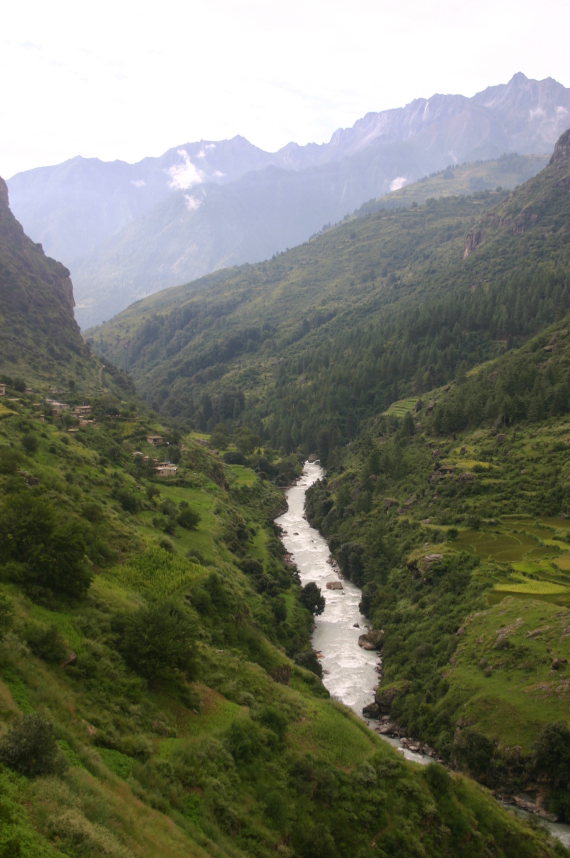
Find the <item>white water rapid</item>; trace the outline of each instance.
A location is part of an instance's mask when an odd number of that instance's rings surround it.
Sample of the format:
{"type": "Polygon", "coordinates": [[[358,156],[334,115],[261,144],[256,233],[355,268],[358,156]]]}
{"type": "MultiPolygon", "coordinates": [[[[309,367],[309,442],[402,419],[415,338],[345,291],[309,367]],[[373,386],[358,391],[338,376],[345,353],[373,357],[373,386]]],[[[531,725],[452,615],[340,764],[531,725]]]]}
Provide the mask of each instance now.
{"type": "Polygon", "coordinates": [[[330,694],[344,703],[361,716],[363,706],[372,702],[378,679],[377,668],[379,661],[378,653],[367,651],[358,646],[358,637],[366,631],[366,621],[358,609],[362,591],[349,581],[341,578],[337,568],[333,564],[327,543],[320,533],[310,526],[303,513],[307,488],[325,475],[319,464],[306,462],[301,479],[287,491],[288,510],[275,521],[282,530],[282,542],[299,572],[303,586],[312,581],[317,584],[326,600],[325,611],[317,617],[312,645],[319,655],[323,670],[323,681],[330,694]],[[343,589],[327,589],[326,584],[340,581],[343,589]]]}

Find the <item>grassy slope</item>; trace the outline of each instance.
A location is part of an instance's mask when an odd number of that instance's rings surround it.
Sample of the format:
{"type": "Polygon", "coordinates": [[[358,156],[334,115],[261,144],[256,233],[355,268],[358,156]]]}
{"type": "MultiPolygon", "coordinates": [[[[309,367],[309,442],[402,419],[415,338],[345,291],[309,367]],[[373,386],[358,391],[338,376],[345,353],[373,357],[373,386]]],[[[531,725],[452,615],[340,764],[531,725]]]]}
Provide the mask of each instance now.
{"type": "Polygon", "coordinates": [[[441,171],[375,200],[370,201],[357,210],[356,215],[370,213],[382,209],[406,208],[415,204],[423,204],[430,198],[469,194],[500,187],[511,189],[528,180],[546,166],[549,158],[538,155],[524,155],[510,154],[496,160],[467,163],[441,171]]]}
{"type": "Polygon", "coordinates": [[[452,780],[438,769],[419,772],[406,765],[347,710],[328,701],[316,677],[291,662],[284,649],[306,639],[306,617],[288,596],[289,613],[278,630],[268,608],[273,596],[242,572],[244,557],[260,560],[270,584],[286,594],[294,587],[274,548],[265,521],[278,496],[243,467],[222,468],[219,460],[190,437],[185,438],[177,484],[152,481],[133,464],[133,450],[144,449],[144,434],[166,429],[130,408],[115,414],[98,413],[97,422],[71,437],[60,421],[36,422],[32,395],[26,395],[0,421],[2,498],[24,491],[57,503],[72,518],[79,514],[93,537],[88,550],[95,577],[86,597],[72,603],[48,594],[30,598],[4,563],[1,589],[14,607],[14,624],[1,644],[0,721],[5,732],[23,713],[38,712],[54,722],[58,743],[68,762],[66,774],[27,778],[0,766],[2,825],[0,843],[6,854],[19,854],[25,858],[76,856],[191,856],[312,855],[456,855],[460,842],[470,855],[554,855],[557,848],[529,832],[465,780],[452,780]],[[129,669],[118,652],[112,617],[166,599],[192,603],[196,625],[195,668],[189,673],[167,669],[148,681],[129,669]],[[203,516],[196,530],[175,529],[167,535],[171,551],[158,547],[169,502],[185,499],[203,516]],[[54,629],[77,661],[64,667],[61,658],[31,649],[30,625],[54,629]],[[23,438],[34,435],[36,449],[23,448],[23,438]],[[125,492],[140,503],[125,511],[125,492]]]}

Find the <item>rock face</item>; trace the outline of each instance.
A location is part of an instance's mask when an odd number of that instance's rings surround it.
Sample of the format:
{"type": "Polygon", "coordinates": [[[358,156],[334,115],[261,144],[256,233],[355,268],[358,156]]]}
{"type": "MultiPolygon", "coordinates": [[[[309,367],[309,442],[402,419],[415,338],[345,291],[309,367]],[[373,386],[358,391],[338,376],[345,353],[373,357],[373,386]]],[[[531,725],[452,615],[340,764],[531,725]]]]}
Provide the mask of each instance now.
{"type": "Polygon", "coordinates": [[[3,319],[0,328],[0,368],[9,373],[16,368],[25,372],[26,366],[42,371],[54,363],[65,364],[74,359],[87,358],[87,352],[73,315],[74,300],[69,271],[60,263],[45,256],[42,247],[28,238],[10,210],[6,183],[0,178],[0,303],[3,319]]]}
{"type": "Polygon", "coordinates": [[[380,714],[380,709],[377,703],[373,702],[363,707],[362,712],[363,716],[369,718],[375,719],[379,718],[380,714]]]}

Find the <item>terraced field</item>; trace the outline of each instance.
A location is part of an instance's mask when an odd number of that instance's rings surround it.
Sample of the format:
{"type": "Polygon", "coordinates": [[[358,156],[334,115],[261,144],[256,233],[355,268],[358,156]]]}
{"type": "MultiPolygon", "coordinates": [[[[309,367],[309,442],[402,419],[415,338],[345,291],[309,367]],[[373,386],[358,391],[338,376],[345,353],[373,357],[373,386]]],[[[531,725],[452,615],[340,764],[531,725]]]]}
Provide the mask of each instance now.
{"type": "Polygon", "coordinates": [[[570,531],[570,522],[563,519],[540,519],[504,516],[493,530],[465,530],[459,536],[455,544],[460,548],[477,555],[482,559],[505,565],[504,578],[494,584],[491,602],[497,601],[493,594],[520,596],[525,595],[564,605],[570,604],[570,547],[565,538],[570,531]]]}

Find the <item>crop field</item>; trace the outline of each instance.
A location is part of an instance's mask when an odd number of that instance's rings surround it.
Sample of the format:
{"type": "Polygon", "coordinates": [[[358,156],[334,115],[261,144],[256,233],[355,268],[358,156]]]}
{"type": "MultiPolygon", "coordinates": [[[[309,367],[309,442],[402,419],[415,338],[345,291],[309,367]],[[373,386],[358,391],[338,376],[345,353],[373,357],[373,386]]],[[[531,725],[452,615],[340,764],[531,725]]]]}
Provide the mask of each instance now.
{"type": "Polygon", "coordinates": [[[401,418],[414,411],[418,398],[419,397],[412,397],[394,402],[390,406],[384,413],[386,416],[399,417],[401,418]]]}
{"type": "Polygon", "coordinates": [[[504,579],[495,583],[489,600],[492,604],[499,600],[498,595],[529,596],[564,605],[570,604],[570,577],[566,573],[570,572],[570,554],[565,537],[565,521],[557,519],[540,519],[504,516],[493,531],[467,530],[460,534],[455,544],[459,548],[479,556],[482,560],[506,565],[504,579]]]}
{"type": "Polygon", "coordinates": [[[547,552],[546,548],[538,543],[532,536],[522,532],[512,532],[500,530],[496,532],[480,531],[466,531],[459,536],[457,543],[460,547],[485,559],[491,559],[500,562],[509,562],[531,558],[539,559],[545,556],[547,552]]]}

